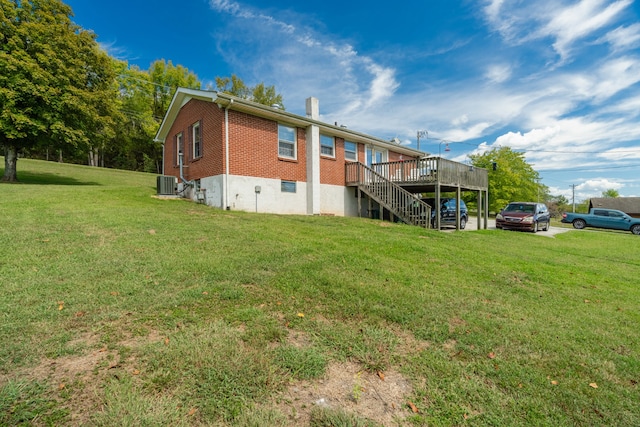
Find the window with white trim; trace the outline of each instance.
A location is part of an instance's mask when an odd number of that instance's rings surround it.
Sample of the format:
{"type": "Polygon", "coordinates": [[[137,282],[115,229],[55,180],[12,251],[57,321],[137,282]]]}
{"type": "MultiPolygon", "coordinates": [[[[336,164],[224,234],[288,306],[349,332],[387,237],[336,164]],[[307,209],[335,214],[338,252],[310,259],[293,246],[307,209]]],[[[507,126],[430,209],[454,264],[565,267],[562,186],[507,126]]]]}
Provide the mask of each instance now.
{"type": "Polygon", "coordinates": [[[345,159],[348,160],[353,161],[357,161],[357,144],[353,142],[346,141],[344,142],[345,152],[345,159]]]}
{"type": "Polygon", "coordinates": [[[184,154],[184,150],[183,133],[181,132],[176,135],[175,153],[176,152],[175,164],[178,165],[180,164],[180,153],[184,154]]]}
{"type": "Polygon", "coordinates": [[[278,155],[281,157],[296,159],[296,128],[280,124],[278,126],[278,155]]]}
{"type": "Polygon", "coordinates": [[[296,189],[297,186],[295,181],[288,181],[282,180],[281,183],[281,192],[296,193],[297,187],[296,189]]]}
{"type": "Polygon", "coordinates": [[[200,120],[192,125],[192,154],[194,160],[202,156],[202,142],[201,131],[200,120]]]}
{"type": "Polygon", "coordinates": [[[320,151],[321,155],[331,157],[335,157],[335,139],[332,137],[324,135],[320,135],[320,151]]]}

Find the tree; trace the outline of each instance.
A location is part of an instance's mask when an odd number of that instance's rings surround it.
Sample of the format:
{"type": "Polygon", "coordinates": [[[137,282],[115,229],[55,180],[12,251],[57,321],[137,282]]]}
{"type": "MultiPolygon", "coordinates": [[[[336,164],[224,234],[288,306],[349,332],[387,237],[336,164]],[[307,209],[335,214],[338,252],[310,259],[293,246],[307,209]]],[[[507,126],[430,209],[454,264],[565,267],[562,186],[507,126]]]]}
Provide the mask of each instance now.
{"type": "MultiPolygon", "coordinates": [[[[125,61],[113,60],[113,66],[116,71],[119,91],[118,102],[119,113],[117,130],[113,142],[105,154],[105,165],[112,167],[133,170],[141,170],[144,163],[145,155],[154,157],[159,150],[153,141],[153,137],[158,127],[158,121],[154,116],[154,88],[148,72],[139,70],[136,66],[130,67],[125,61]]],[[[158,172],[157,168],[148,172],[158,172]]]]}
{"type": "Polygon", "coordinates": [[[66,147],[89,147],[89,142],[101,144],[108,140],[114,133],[112,115],[116,90],[113,71],[108,55],[99,48],[93,33],[83,30],[71,22],[71,8],[58,0],[0,0],[1,7],[0,22],[0,120],[0,146],[4,148],[5,162],[3,181],[17,181],[17,158],[20,150],[46,146],[59,149],[66,147]]]}
{"type": "Polygon", "coordinates": [[[603,192],[602,193],[602,197],[605,198],[617,198],[619,197],[619,193],[617,190],[613,189],[609,189],[603,192]]]}
{"type": "Polygon", "coordinates": [[[565,196],[561,195],[557,196],[552,196],[546,200],[547,205],[550,213],[553,218],[558,218],[562,213],[570,210],[570,206],[569,201],[565,196]]]}
{"type": "Polygon", "coordinates": [[[515,152],[509,147],[501,147],[492,149],[482,154],[469,155],[471,162],[474,166],[484,168],[489,171],[489,210],[495,212],[499,211],[511,201],[535,201],[547,198],[548,189],[539,183],[539,174],[524,160],[524,154],[515,152]]]}
{"type": "Polygon", "coordinates": [[[238,77],[234,74],[230,77],[215,77],[216,87],[219,92],[225,92],[238,97],[265,105],[277,105],[283,109],[284,108],[282,95],[276,93],[275,85],[267,86],[262,82],[253,87],[249,87],[238,77]]]}
{"type": "Polygon", "coordinates": [[[152,63],[148,72],[152,86],[153,106],[153,114],[158,121],[162,120],[178,87],[182,87],[194,89],[200,89],[201,84],[196,75],[185,67],[181,65],[174,66],[171,61],[165,62],[164,59],[155,61],[152,63]]]}
{"type": "Polygon", "coordinates": [[[284,109],[282,95],[276,93],[275,87],[272,85],[267,87],[261,82],[255,86],[252,90],[252,101],[265,105],[270,105],[268,106],[276,105],[284,109]]]}

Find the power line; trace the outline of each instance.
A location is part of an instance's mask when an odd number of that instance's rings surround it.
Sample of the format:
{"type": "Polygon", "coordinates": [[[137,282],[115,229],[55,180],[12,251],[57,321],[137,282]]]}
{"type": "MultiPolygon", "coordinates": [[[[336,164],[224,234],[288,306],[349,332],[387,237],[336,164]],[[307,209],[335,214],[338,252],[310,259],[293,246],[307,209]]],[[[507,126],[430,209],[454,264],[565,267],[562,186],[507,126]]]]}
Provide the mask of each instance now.
{"type": "Polygon", "coordinates": [[[614,166],[602,167],[576,168],[572,169],[542,169],[538,172],[553,173],[577,172],[584,171],[595,171],[604,170],[619,169],[636,168],[640,167],[640,163],[635,165],[614,166]]]}
{"type": "MultiPolygon", "coordinates": [[[[577,151],[573,150],[569,151],[565,150],[548,150],[538,149],[516,148],[505,146],[510,148],[515,151],[522,152],[537,152],[548,153],[571,154],[604,154],[609,152],[607,151],[577,151]]],[[[472,146],[477,148],[483,144],[479,144],[461,141],[455,141],[438,138],[435,138],[427,136],[425,139],[450,143],[457,144],[472,146]]],[[[640,148],[636,148],[629,150],[616,150],[616,153],[640,153],[640,148]]],[[[501,148],[503,146],[497,146],[501,148]]]]}

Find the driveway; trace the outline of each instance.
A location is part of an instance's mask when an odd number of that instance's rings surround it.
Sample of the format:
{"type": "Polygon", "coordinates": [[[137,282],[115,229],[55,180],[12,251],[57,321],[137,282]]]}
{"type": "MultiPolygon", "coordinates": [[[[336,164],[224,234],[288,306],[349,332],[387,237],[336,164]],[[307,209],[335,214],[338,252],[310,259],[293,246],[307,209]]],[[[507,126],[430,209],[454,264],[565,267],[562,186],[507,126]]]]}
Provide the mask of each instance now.
{"type": "MultiPolygon", "coordinates": [[[[536,235],[551,237],[564,232],[572,231],[574,229],[561,227],[551,226],[548,231],[539,231],[536,235]]],[[[477,217],[471,216],[468,221],[464,231],[473,231],[477,230],[477,217]]],[[[495,230],[495,219],[489,218],[487,229],[495,230]]],[[[455,228],[443,228],[442,231],[455,231],[455,228]]],[[[518,232],[516,231],[508,230],[504,230],[504,232],[518,232]]]]}

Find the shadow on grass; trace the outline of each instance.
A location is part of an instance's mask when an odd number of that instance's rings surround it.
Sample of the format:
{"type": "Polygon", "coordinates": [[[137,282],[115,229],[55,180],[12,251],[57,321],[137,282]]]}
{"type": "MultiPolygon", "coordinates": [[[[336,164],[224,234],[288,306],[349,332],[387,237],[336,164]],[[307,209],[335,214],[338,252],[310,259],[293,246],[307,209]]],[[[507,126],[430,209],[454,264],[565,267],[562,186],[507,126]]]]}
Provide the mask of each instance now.
{"type": "MultiPolygon", "coordinates": [[[[98,185],[102,185],[96,182],[84,181],[78,180],[72,177],[64,176],[48,173],[40,173],[22,172],[18,171],[18,182],[12,184],[26,184],[49,185],[75,185],[79,186],[98,185]]],[[[5,169],[0,169],[0,178],[3,174],[5,169]]],[[[1,182],[4,184],[10,184],[12,183],[1,182]]]]}

